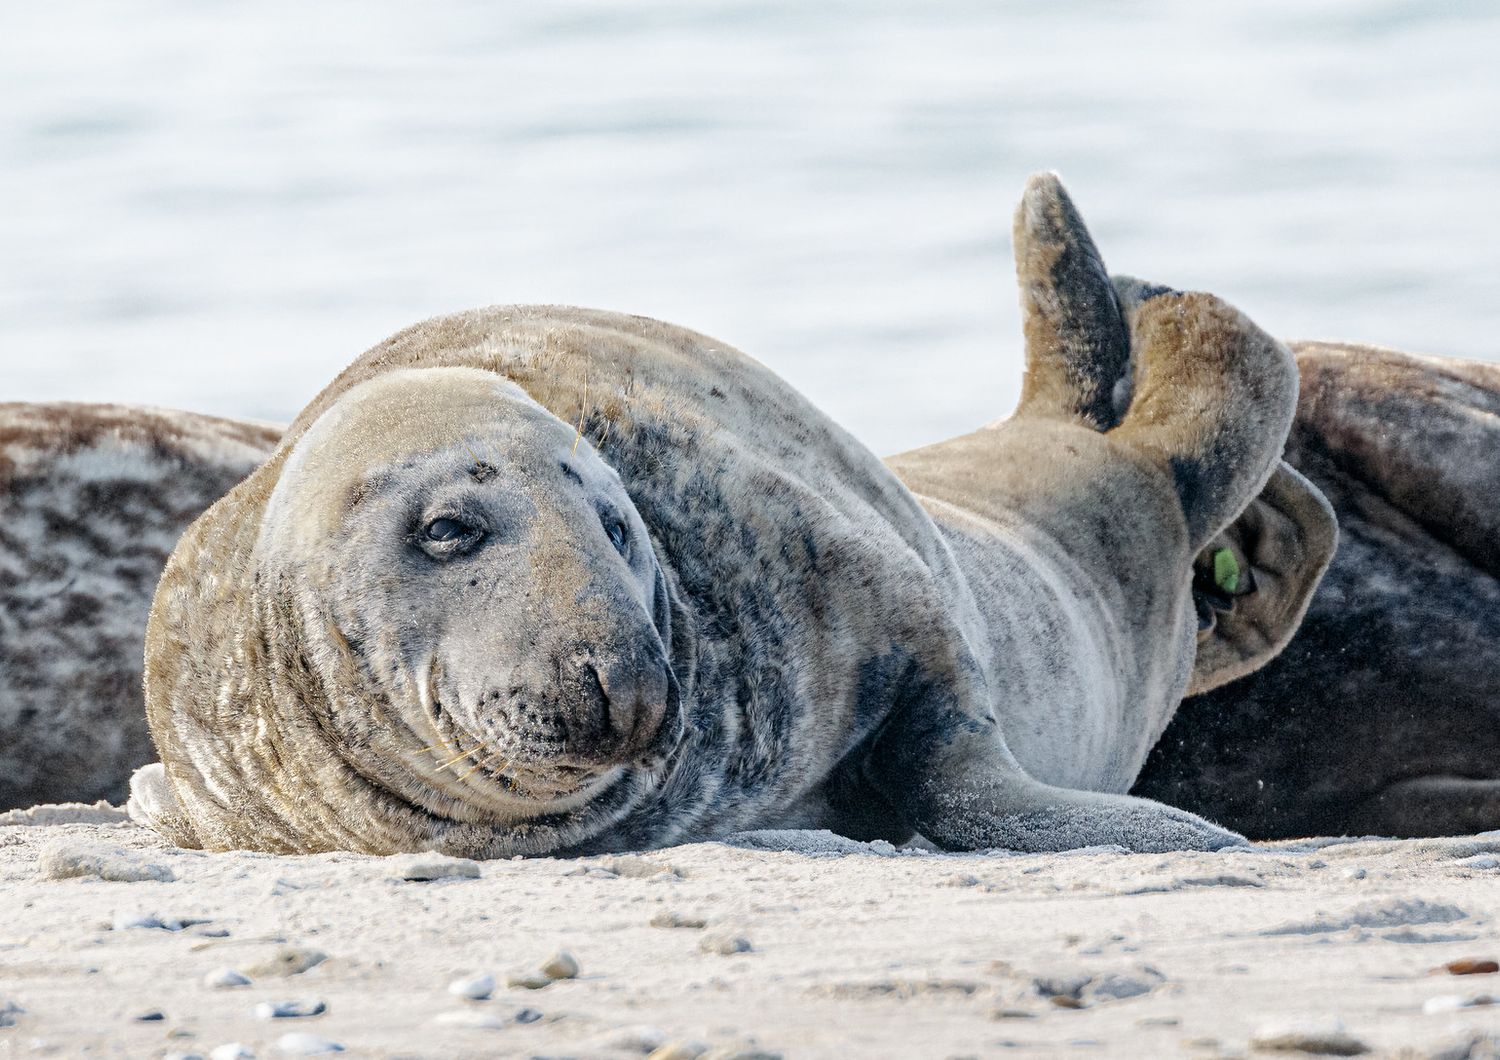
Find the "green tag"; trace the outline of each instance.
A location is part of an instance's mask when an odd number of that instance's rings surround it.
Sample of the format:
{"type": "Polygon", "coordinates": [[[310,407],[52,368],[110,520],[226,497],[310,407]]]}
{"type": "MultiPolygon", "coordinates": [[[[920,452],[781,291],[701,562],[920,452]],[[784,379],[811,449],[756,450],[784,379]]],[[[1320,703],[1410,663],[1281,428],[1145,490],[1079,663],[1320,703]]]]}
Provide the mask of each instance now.
{"type": "Polygon", "coordinates": [[[1222,548],[1215,551],[1213,559],[1215,584],[1226,593],[1233,593],[1237,590],[1240,579],[1240,567],[1232,549],[1222,548]]]}

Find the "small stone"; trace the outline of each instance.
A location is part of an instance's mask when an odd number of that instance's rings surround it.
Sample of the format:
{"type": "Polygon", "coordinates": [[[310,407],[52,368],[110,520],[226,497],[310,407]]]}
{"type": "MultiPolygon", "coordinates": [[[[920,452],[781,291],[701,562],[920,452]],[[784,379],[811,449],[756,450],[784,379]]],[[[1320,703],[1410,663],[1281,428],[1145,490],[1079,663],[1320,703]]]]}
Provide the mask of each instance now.
{"type": "Polygon", "coordinates": [[[313,968],[327,960],[327,955],[321,951],[313,948],[291,945],[279,947],[273,952],[248,968],[248,974],[257,979],[277,977],[289,977],[301,974],[313,968]]]}
{"type": "Polygon", "coordinates": [[[427,882],[451,879],[475,879],[480,877],[480,866],[473,860],[430,853],[391,858],[393,877],[404,881],[427,882]]]}
{"type": "Polygon", "coordinates": [[[559,951],[540,966],[540,972],[550,979],[557,980],[572,979],[577,977],[581,970],[578,962],[568,951],[559,951]]]}
{"type": "Polygon", "coordinates": [[[249,985],[252,980],[233,968],[224,967],[207,973],[203,980],[205,986],[215,989],[226,989],[249,985]]]}
{"type": "Polygon", "coordinates": [[[782,1054],[755,1049],[745,1049],[729,1046],[712,1049],[700,1055],[699,1060],[782,1060],[782,1054]]]}
{"type": "Polygon", "coordinates": [[[115,914],[111,922],[112,930],[145,929],[156,929],[177,932],[188,927],[211,922],[205,918],[192,918],[162,917],[152,913],[122,911],[115,914]]]}
{"type": "Polygon", "coordinates": [[[317,1055],[344,1051],[345,1047],[337,1041],[305,1032],[294,1032],[281,1035],[276,1044],[279,1051],[289,1055],[317,1055]]]}
{"type": "Polygon", "coordinates": [[[173,882],[176,877],[169,867],[148,860],[137,853],[116,847],[88,846],[73,844],[57,844],[43,851],[40,856],[38,866],[44,878],[57,880],[92,876],[109,882],[173,882]]]}
{"type": "Polygon", "coordinates": [[[111,929],[116,930],[143,929],[165,929],[165,923],[154,914],[145,913],[117,912],[111,922],[111,929]]]}
{"type": "Polygon", "coordinates": [[[255,1006],[254,1014],[257,1018],[266,1019],[303,1018],[319,1015],[326,1011],[327,1007],[324,1002],[315,1000],[292,1000],[288,1001],[263,1002],[255,1006]]]}
{"type": "Polygon", "coordinates": [[[595,867],[619,877],[668,881],[681,878],[681,873],[672,865],[636,855],[626,854],[607,859],[595,867]]]}
{"type": "Polygon", "coordinates": [[[868,844],[870,851],[875,854],[882,856],[892,856],[896,854],[896,848],[891,842],[881,839],[877,839],[872,841],[868,844]]]}
{"type": "Polygon", "coordinates": [[[1087,991],[1094,1000],[1121,1000],[1142,995],[1148,993],[1163,981],[1164,977],[1157,973],[1153,975],[1146,973],[1131,975],[1116,973],[1110,973],[1096,978],[1089,983],[1087,991]]]}
{"type": "Polygon", "coordinates": [[[157,1022],[164,1021],[166,1017],[162,1011],[153,1009],[141,1013],[134,1016],[133,1020],[139,1022],[157,1022]]]}
{"type": "Polygon", "coordinates": [[[1151,1017],[1145,1017],[1137,1020],[1136,1025],[1142,1027],[1174,1027],[1180,1025],[1180,1019],[1176,1017],[1164,1016],[1155,1016],[1151,1017]]]}
{"type": "Polygon", "coordinates": [[[673,1040],[667,1042],[649,1054],[648,1060],[697,1060],[709,1049],[704,1043],[682,1040],[673,1040]]]}
{"type": "Polygon", "coordinates": [[[507,1024],[503,1018],[480,1010],[464,1009],[440,1013],[434,1017],[431,1022],[437,1025],[475,1029],[504,1029],[507,1024]]]}
{"type": "Polygon", "coordinates": [[[1037,1014],[1029,1010],[1017,1008],[997,1008],[991,1012],[992,1019],[1032,1019],[1037,1018],[1037,1014]]]}
{"type": "Polygon", "coordinates": [[[1079,998],[1061,994],[1048,996],[1049,1003],[1056,1007],[1073,1010],[1082,1009],[1086,1007],[1086,1003],[1079,998]]]}
{"type": "Polygon", "coordinates": [[[450,982],[447,989],[450,994],[472,1000],[481,1001],[488,999],[493,992],[496,984],[494,976],[489,973],[480,973],[472,976],[456,979],[450,982]]]}
{"type": "Polygon", "coordinates": [[[507,977],[507,986],[514,988],[533,990],[539,990],[551,985],[554,980],[539,972],[532,972],[512,975],[507,977]]]}
{"type": "Polygon", "coordinates": [[[1500,963],[1489,959],[1464,958],[1451,961],[1441,967],[1450,974],[1455,975],[1489,974],[1500,972],[1500,963]]]}
{"type": "Polygon", "coordinates": [[[543,1013],[538,1010],[527,1007],[523,1007],[516,1012],[514,1016],[515,1021],[520,1024],[529,1024],[537,1021],[543,1018],[543,1013]]]}
{"type": "Polygon", "coordinates": [[[1250,1044],[1254,1049],[1271,1052],[1296,1052],[1321,1055],[1352,1056],[1369,1052],[1369,1045],[1347,1033],[1339,1020],[1323,1023],[1261,1027],[1251,1035],[1250,1044]]]}
{"type": "Polygon", "coordinates": [[[700,940],[699,947],[700,951],[711,954],[730,955],[752,952],[753,947],[750,941],[745,937],[728,933],[708,934],[700,940]]]}
{"type": "Polygon", "coordinates": [[[1465,995],[1439,995],[1428,999],[1423,1005],[1424,1014],[1436,1014],[1455,1011],[1466,1008],[1483,1007],[1500,1004],[1500,996],[1487,994],[1465,995]]]}
{"type": "Polygon", "coordinates": [[[210,1051],[210,1060],[254,1060],[254,1052],[243,1044],[238,1042],[230,1042],[217,1047],[210,1051]]]}
{"type": "Polygon", "coordinates": [[[1038,994],[1044,997],[1052,997],[1063,996],[1078,999],[1086,986],[1092,982],[1093,977],[1086,974],[1073,974],[1071,975],[1047,976],[1034,977],[1033,984],[1038,994]]]}
{"type": "Polygon", "coordinates": [[[700,929],[706,926],[707,921],[702,917],[686,915],[673,911],[662,911],[653,916],[649,922],[652,927],[675,929],[679,928],[690,929],[700,929]]]}
{"type": "Polygon", "coordinates": [[[602,1033],[594,1038],[590,1043],[593,1048],[601,1050],[610,1050],[643,1054],[650,1054],[661,1048],[668,1041],[666,1032],[657,1027],[646,1025],[637,1025],[620,1028],[602,1033]]]}
{"type": "Polygon", "coordinates": [[[18,1016],[25,1013],[25,1009],[12,1001],[0,1001],[0,1028],[16,1026],[18,1016]]]}

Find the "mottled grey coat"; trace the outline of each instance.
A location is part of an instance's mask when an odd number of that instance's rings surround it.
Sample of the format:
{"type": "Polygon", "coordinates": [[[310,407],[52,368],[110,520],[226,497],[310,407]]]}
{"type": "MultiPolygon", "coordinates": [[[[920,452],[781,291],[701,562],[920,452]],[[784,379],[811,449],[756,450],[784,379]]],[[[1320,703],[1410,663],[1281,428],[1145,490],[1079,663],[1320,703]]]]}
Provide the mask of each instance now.
{"type": "MultiPolygon", "coordinates": [[[[1184,703],[1147,765],[1134,791],[1197,811],[1257,838],[1338,834],[1423,835],[1460,834],[1500,828],[1500,681],[1497,677],[1500,608],[1500,366],[1413,355],[1377,347],[1311,342],[1294,345],[1303,382],[1298,414],[1284,455],[1334,503],[1340,525],[1340,548],[1295,638],[1279,658],[1249,677],[1184,703]]],[[[1274,571],[1293,536],[1267,532],[1256,571],[1274,571]]]]}
{"type": "Polygon", "coordinates": [[[275,456],[193,525],[170,560],[155,601],[147,642],[147,713],[166,769],[142,775],[135,811],[181,844],[280,851],[441,849],[476,855],[646,847],[752,827],[826,826],[851,835],[903,837],[916,830],[946,846],[1051,849],[1113,841],[1138,849],[1217,848],[1237,838],[1191,815],[1123,795],[1192,678],[1203,688],[1265,660],[1289,635],[1333,543],[1327,508],[1277,460],[1295,404],[1291,354],[1218,299],[1110,279],[1057,181],[1037,178],[1017,214],[1017,253],[1027,325],[1028,372],[1023,403],[1012,419],[884,464],[758,363],[707,337],[644,318],[561,307],[500,307],[440,318],[402,332],[359,359],[299,416],[275,456]],[[1192,559],[1275,473],[1317,543],[1255,639],[1197,651],[1192,559]],[[647,698],[665,737],[629,741],[631,759],[598,765],[574,743],[614,686],[668,664],[669,683],[647,698]],[[544,781],[564,797],[526,804],[549,747],[574,766],[544,781]],[[382,530],[395,504],[423,513],[394,543],[382,530]],[[605,517],[615,548],[584,499],[631,510],[605,517]],[[427,494],[460,491],[442,520],[427,494]]]}
{"type": "Polygon", "coordinates": [[[111,405],[0,403],[0,811],[47,801],[123,799],[130,771],[156,757],[146,727],[141,690],[143,636],[150,600],[165,560],[185,527],[264,458],[279,436],[279,429],[178,412],[111,405]]]}

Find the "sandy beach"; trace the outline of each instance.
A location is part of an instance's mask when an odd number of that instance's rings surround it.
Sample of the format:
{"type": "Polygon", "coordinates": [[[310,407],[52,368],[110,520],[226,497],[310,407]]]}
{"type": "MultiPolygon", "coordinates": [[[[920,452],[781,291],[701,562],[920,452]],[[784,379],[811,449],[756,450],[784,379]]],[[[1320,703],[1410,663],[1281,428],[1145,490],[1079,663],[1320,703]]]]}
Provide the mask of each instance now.
{"type": "MultiPolygon", "coordinates": [[[[760,833],[635,855],[474,863],[429,856],[207,854],[173,849],[108,809],[22,811],[0,816],[0,1055],[274,1056],[342,1047],[345,1055],[381,1057],[716,1057],[1223,1056],[1276,1053],[1440,1057],[1495,1056],[1500,1040],[1499,974],[1453,974],[1445,964],[1500,958],[1500,833],[1435,840],[1313,840],[1218,854],[1132,855],[1104,848],[1061,855],[951,854],[851,842],[823,833],[760,833]],[[561,950],[576,960],[577,977],[551,978],[540,970],[561,950]]],[[[571,971],[566,960],[548,965],[554,977],[571,971]]]]}

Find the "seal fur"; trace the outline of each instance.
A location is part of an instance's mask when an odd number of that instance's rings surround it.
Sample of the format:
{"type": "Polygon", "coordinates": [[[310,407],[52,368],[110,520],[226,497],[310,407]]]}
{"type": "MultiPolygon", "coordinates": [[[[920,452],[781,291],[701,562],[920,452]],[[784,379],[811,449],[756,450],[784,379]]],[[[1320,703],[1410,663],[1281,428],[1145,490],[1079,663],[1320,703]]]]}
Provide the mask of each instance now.
{"type": "Polygon", "coordinates": [[[277,427],[179,412],[115,405],[63,403],[0,403],[0,811],[45,802],[123,800],[130,772],[153,758],[141,690],[144,632],[151,596],[167,557],[185,527],[268,455],[280,433],[277,427]]]}

